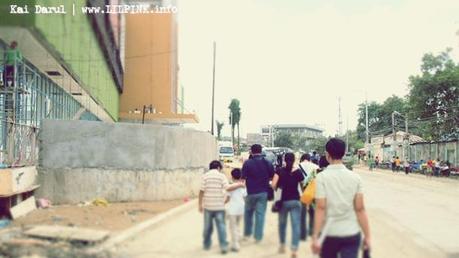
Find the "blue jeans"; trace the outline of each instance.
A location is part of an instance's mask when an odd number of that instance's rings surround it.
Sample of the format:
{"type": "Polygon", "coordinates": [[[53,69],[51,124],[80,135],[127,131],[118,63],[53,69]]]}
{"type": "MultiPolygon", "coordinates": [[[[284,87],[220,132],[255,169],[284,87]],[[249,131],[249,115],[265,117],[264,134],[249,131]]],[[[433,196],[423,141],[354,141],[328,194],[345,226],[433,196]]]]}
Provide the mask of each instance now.
{"type": "Polygon", "coordinates": [[[216,226],[218,234],[219,243],[222,250],[227,250],[228,242],[227,244],[226,234],[225,211],[218,211],[204,210],[204,229],[203,233],[204,241],[204,249],[210,249],[212,242],[211,238],[213,230],[213,221],[215,221],[216,226]]]}
{"type": "Polygon", "coordinates": [[[308,207],[305,205],[301,205],[301,209],[300,224],[301,225],[300,230],[300,237],[302,240],[306,240],[307,238],[308,233],[307,228],[307,215],[308,207]]]}
{"type": "Polygon", "coordinates": [[[265,217],[267,206],[267,192],[262,192],[264,193],[251,194],[246,197],[245,205],[244,224],[244,236],[248,237],[252,235],[253,229],[254,227],[254,238],[258,241],[262,240],[264,227],[265,217]],[[255,226],[253,222],[255,216],[255,226]]]}
{"type": "Polygon", "coordinates": [[[279,213],[279,236],[281,245],[285,245],[286,241],[286,233],[288,214],[290,213],[292,233],[291,242],[292,240],[291,247],[291,251],[297,251],[298,249],[300,237],[300,228],[301,220],[300,222],[302,204],[297,200],[290,200],[288,201],[282,201],[282,208],[279,213]]]}
{"type": "Polygon", "coordinates": [[[308,205],[308,206],[302,204],[301,215],[301,219],[300,217],[301,223],[301,232],[300,237],[303,241],[307,239],[307,235],[312,236],[313,231],[314,215],[314,209],[312,205],[308,205]],[[309,224],[307,217],[309,213],[309,224]]]}
{"type": "Polygon", "coordinates": [[[314,221],[315,209],[313,204],[309,205],[308,204],[309,221],[309,236],[312,236],[313,234],[314,221]]]}
{"type": "Polygon", "coordinates": [[[360,233],[356,234],[357,235],[346,237],[326,237],[322,246],[321,258],[338,258],[338,254],[340,258],[357,258],[360,245],[360,237],[361,239],[360,233]]]}

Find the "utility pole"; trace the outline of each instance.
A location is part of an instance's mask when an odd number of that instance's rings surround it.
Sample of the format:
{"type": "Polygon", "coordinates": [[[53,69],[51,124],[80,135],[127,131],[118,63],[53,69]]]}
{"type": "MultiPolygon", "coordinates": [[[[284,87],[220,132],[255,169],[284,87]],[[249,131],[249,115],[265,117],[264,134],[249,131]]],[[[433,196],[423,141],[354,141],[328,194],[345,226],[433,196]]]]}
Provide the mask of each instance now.
{"type": "Polygon", "coordinates": [[[392,120],[392,126],[393,138],[394,142],[396,140],[395,129],[395,112],[396,111],[392,112],[391,118],[392,120]]]}
{"type": "Polygon", "coordinates": [[[406,149],[406,155],[405,160],[409,160],[409,153],[410,155],[409,146],[409,139],[410,139],[408,131],[408,114],[405,114],[405,134],[406,132],[405,138],[405,142],[404,140],[405,144],[404,149],[406,149]]]}
{"type": "Polygon", "coordinates": [[[393,111],[391,115],[392,123],[393,142],[392,143],[393,152],[393,156],[396,156],[396,140],[395,123],[395,117],[396,111],[393,111]]]}
{"type": "Polygon", "coordinates": [[[365,92],[365,108],[366,130],[366,145],[370,144],[369,143],[369,129],[368,112],[368,104],[367,95],[365,92]]]}
{"type": "Polygon", "coordinates": [[[405,131],[408,137],[408,114],[405,114],[405,131]]]}
{"type": "Polygon", "coordinates": [[[211,125],[211,134],[214,135],[214,110],[215,92],[215,69],[216,63],[215,65],[216,59],[216,43],[214,40],[213,45],[213,71],[212,90],[212,106],[211,125]]]}
{"type": "Polygon", "coordinates": [[[346,153],[350,152],[349,151],[349,132],[348,125],[349,119],[347,116],[346,127],[346,153]]]}
{"type": "Polygon", "coordinates": [[[342,134],[342,122],[343,124],[342,120],[341,105],[341,97],[338,98],[339,112],[339,119],[338,124],[339,122],[338,131],[338,136],[341,136],[342,134]]]}

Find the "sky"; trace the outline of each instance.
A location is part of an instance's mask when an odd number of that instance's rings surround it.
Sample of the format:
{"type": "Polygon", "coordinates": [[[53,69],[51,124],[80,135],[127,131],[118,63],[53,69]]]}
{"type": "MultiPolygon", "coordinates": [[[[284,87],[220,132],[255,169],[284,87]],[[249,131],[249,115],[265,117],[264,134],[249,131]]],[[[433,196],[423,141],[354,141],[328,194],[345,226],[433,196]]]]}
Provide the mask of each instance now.
{"type": "Polygon", "coordinates": [[[338,131],[339,111],[338,99],[340,98],[343,129],[355,129],[357,124],[357,106],[366,100],[382,102],[391,95],[404,96],[408,94],[408,76],[419,73],[422,56],[427,52],[438,53],[449,47],[453,48],[452,58],[459,60],[459,37],[456,33],[459,29],[459,1],[455,0],[236,0],[229,1],[216,0],[177,0],[179,32],[179,83],[185,88],[185,106],[187,110],[196,112],[200,120],[199,124],[186,125],[200,130],[209,131],[211,126],[211,110],[213,41],[217,43],[215,97],[215,119],[225,122],[223,135],[231,135],[228,124],[229,104],[233,97],[241,101],[241,115],[240,128],[242,138],[248,133],[260,133],[262,125],[276,123],[317,125],[325,130],[325,135],[333,135],[338,131]]]}

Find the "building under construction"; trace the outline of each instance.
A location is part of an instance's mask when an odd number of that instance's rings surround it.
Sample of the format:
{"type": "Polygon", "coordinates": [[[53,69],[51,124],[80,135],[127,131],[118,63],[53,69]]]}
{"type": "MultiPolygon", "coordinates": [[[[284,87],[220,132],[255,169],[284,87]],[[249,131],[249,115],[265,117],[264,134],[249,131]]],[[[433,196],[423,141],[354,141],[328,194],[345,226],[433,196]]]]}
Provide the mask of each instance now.
{"type": "MultiPolygon", "coordinates": [[[[43,119],[86,120],[96,120],[108,122],[118,121],[119,97],[123,90],[122,41],[123,34],[121,31],[122,17],[116,14],[96,15],[43,15],[37,14],[17,15],[9,13],[11,1],[3,1],[0,5],[0,162],[2,167],[11,167],[36,164],[37,154],[37,136],[43,119]]],[[[76,1],[76,5],[90,4],[97,5],[98,1],[76,1]]],[[[63,2],[70,10],[74,2],[63,2]]],[[[24,1],[34,5],[36,1],[24,1]]]]}

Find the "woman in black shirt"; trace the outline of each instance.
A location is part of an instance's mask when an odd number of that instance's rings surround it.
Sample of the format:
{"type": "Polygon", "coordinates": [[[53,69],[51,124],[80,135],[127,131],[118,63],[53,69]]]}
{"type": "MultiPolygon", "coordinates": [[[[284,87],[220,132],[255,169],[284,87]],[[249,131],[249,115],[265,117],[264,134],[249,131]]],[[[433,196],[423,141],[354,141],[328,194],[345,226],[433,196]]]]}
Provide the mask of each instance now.
{"type": "Polygon", "coordinates": [[[297,252],[299,244],[300,234],[300,223],[301,225],[300,217],[301,211],[300,194],[299,190],[300,188],[300,184],[304,179],[304,177],[300,170],[293,170],[293,165],[295,161],[295,157],[293,153],[286,153],[284,158],[286,166],[279,169],[276,173],[273,179],[273,185],[274,189],[279,188],[282,190],[281,198],[282,206],[279,212],[279,236],[281,245],[279,250],[280,254],[285,252],[286,236],[286,230],[288,214],[290,214],[292,230],[291,245],[292,257],[297,257],[297,252]]]}

